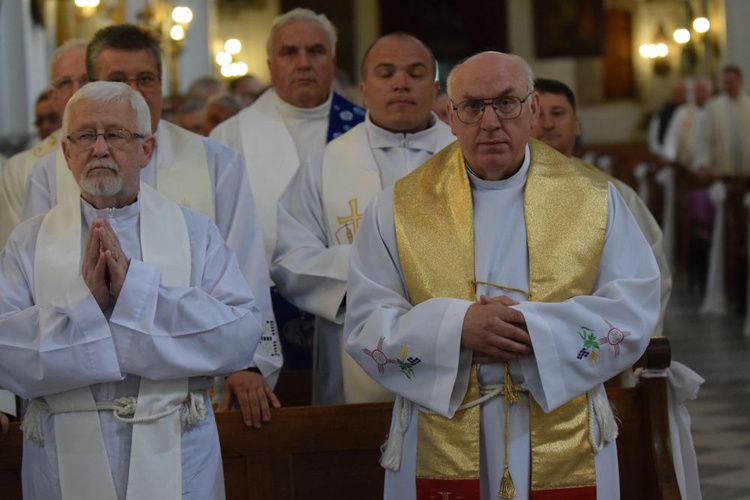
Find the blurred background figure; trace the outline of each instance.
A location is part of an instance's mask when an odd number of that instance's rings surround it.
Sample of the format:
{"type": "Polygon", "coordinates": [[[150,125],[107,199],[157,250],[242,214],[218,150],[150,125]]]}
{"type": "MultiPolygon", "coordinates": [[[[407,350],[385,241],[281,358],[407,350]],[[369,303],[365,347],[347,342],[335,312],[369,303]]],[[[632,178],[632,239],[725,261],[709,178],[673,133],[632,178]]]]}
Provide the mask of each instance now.
{"type": "Polygon", "coordinates": [[[224,94],[220,94],[210,98],[207,104],[203,115],[202,132],[203,136],[208,136],[213,129],[219,124],[238,113],[243,108],[243,104],[235,96],[224,94]]]}
{"type": "Polygon", "coordinates": [[[186,95],[187,100],[195,100],[204,104],[213,96],[224,92],[224,86],[221,80],[210,76],[202,76],[193,81],[188,88],[186,95]]]}
{"type": "Polygon", "coordinates": [[[263,92],[265,88],[258,79],[253,76],[248,74],[230,81],[228,85],[228,89],[229,93],[240,101],[244,107],[250,106],[263,92]]]}
{"type": "Polygon", "coordinates": [[[42,140],[46,139],[50,134],[61,127],[62,123],[61,117],[50,98],[49,89],[42,92],[38,97],[36,101],[35,112],[35,125],[37,132],[38,138],[42,140]]]}
{"type": "Polygon", "coordinates": [[[204,102],[196,99],[191,99],[189,98],[180,105],[175,116],[175,123],[181,127],[198,134],[201,134],[203,127],[204,112],[206,107],[204,102]]]}

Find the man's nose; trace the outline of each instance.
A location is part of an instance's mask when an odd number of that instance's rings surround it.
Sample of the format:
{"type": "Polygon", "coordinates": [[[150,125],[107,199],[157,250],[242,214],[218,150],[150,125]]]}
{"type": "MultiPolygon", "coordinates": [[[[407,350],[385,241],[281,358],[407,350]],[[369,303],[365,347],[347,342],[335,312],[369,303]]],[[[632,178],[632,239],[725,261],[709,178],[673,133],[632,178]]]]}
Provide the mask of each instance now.
{"type": "Polygon", "coordinates": [[[92,148],[93,153],[97,156],[108,156],[110,152],[109,144],[107,143],[103,134],[98,134],[92,148]]]}
{"type": "Polygon", "coordinates": [[[480,122],[483,129],[488,130],[494,130],[501,127],[501,120],[491,105],[486,105],[480,122]]]}

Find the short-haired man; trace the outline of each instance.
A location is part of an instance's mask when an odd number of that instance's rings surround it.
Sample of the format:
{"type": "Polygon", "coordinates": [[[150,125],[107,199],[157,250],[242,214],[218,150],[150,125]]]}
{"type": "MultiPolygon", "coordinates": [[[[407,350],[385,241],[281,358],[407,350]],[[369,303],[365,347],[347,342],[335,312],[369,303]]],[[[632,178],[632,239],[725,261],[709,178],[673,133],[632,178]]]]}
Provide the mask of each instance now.
{"type": "Polygon", "coordinates": [[[531,129],[531,136],[543,142],[568,157],[576,164],[605,176],[609,182],[613,183],[625,201],[653,251],[661,275],[661,311],[659,323],[652,335],[662,335],[664,318],[672,287],[671,271],[662,246],[663,237],[661,229],[649,209],[634,190],[624,182],[607,176],[595,167],[574,156],[577,140],[581,133],[579,121],[576,111],[576,102],[574,93],[567,85],[560,81],[540,78],[535,80],[535,89],[539,96],[540,117],[531,129]]]}
{"type": "Polygon", "coordinates": [[[56,109],[50,97],[50,91],[49,89],[42,92],[37,98],[35,105],[35,119],[34,124],[37,130],[37,135],[40,140],[45,139],[61,127],[61,116],[56,109]]]}
{"type": "Polygon", "coordinates": [[[148,164],[155,147],[148,107],[142,96],[123,83],[97,82],[83,87],[70,99],[63,117],[63,154],[80,192],[66,194],[50,212],[22,223],[11,235],[10,243],[0,255],[0,367],[0,384],[30,400],[24,420],[23,490],[25,498],[224,498],[224,487],[218,436],[207,391],[214,376],[239,370],[246,366],[262,335],[261,315],[252,293],[241,274],[235,256],[207,217],[174,202],[140,182],[140,170],[148,164]]]}
{"type": "Polygon", "coordinates": [[[392,398],[366,376],[343,350],[343,327],[349,251],[365,207],[377,193],[414,169],[455,139],[450,130],[431,110],[437,92],[433,54],[421,41],[406,33],[393,33],[380,38],[368,49],[363,60],[360,89],[368,110],[366,120],[307,159],[290,183],[279,202],[277,243],[272,268],[272,277],[284,296],[301,309],[316,315],[314,341],[316,354],[313,366],[313,404],[372,401],[392,398]]]}
{"type": "MultiPolygon", "coordinates": [[[[33,148],[17,154],[10,158],[6,167],[3,171],[3,180],[0,184],[0,247],[2,247],[13,229],[22,219],[22,211],[26,182],[31,170],[39,159],[60,149],[61,133],[59,128],[33,148]]],[[[66,42],[56,49],[51,57],[50,70],[52,86],[49,91],[49,98],[57,113],[61,116],[69,98],[88,81],[85,59],[87,41],[79,39],[73,39],[66,42]]]]}
{"type": "Polygon", "coordinates": [[[634,363],[644,351],[658,319],[659,273],[652,252],[616,189],[602,178],[573,165],[567,157],[528,136],[539,112],[531,68],[518,56],[485,51],[455,67],[448,79],[451,128],[458,140],[376,197],[366,212],[351,250],[346,319],[347,351],[373,379],[397,395],[389,438],[381,462],[386,467],[385,498],[457,498],[530,498],[532,493],[550,498],[619,498],[615,421],[609,410],[603,383],[634,363]]]}
{"type": "Polygon", "coordinates": [[[721,76],[721,85],[722,93],[706,102],[704,118],[701,122],[698,137],[699,141],[696,147],[696,163],[699,173],[717,176],[737,174],[746,175],[750,174],[750,97],[743,87],[743,76],[739,66],[729,65],[723,68],[721,76]]]}
{"type": "MultiPolygon", "coordinates": [[[[279,16],[273,22],[267,43],[268,64],[271,76],[272,88],[267,91],[252,105],[215,128],[210,136],[226,143],[244,156],[262,230],[267,261],[269,270],[276,240],[277,203],[282,193],[302,162],[311,154],[323,149],[328,142],[352,128],[364,119],[365,111],[333,92],[331,87],[335,68],[336,29],[327,17],[307,9],[297,8],[279,16]]],[[[286,337],[310,335],[297,325],[305,324],[304,315],[285,300],[274,286],[271,293],[280,332],[286,337]]],[[[289,356],[289,366],[310,364],[304,351],[301,356],[289,356]]]]}
{"type": "MultiPolygon", "coordinates": [[[[160,119],[162,106],[161,57],[159,41],[150,33],[135,25],[123,24],[106,27],[96,32],[87,48],[87,68],[90,81],[123,81],[143,95],[151,112],[151,129],[156,141],[155,152],[147,166],[140,171],[141,180],[169,198],[203,213],[215,222],[223,238],[237,255],[239,266],[255,296],[264,319],[264,336],[253,360],[252,371],[242,371],[228,377],[224,399],[227,409],[233,397],[238,398],[246,423],[258,426],[270,417],[269,405],[279,405],[272,391],[283,361],[267,287],[267,267],[254,257],[264,251],[245,166],[240,155],[224,145],[192,133],[160,119]]],[[[67,193],[75,190],[73,179],[68,173],[64,163],[59,156],[41,159],[30,176],[23,209],[24,218],[48,211],[67,193]]]]}
{"type": "MultiPolygon", "coordinates": [[[[668,372],[670,387],[669,401],[670,419],[670,436],[674,461],[679,487],[683,498],[694,498],[700,495],[700,489],[694,444],[690,432],[690,417],[683,403],[691,394],[695,394],[704,379],[683,365],[673,362],[668,372]]],[[[532,127],[531,135],[571,158],[578,165],[596,172],[601,172],[593,166],[573,156],[576,140],[580,133],[574,95],[571,89],[562,82],[546,79],[536,79],[535,83],[540,105],[540,116],[536,125],[532,127]]],[[[659,323],[652,335],[661,335],[666,308],[671,292],[672,281],[668,264],[661,245],[662,233],[648,208],[628,185],[616,179],[608,178],[618,189],[651,247],[661,275],[661,311],[659,323]]],[[[678,108],[672,119],[673,123],[684,123],[683,111],[678,108]]]]}

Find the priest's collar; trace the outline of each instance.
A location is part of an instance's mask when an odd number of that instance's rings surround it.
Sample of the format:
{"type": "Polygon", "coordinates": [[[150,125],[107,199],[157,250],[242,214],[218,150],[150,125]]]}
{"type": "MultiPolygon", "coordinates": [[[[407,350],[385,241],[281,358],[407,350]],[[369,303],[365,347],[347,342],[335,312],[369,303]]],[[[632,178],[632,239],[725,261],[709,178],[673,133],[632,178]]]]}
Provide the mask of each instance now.
{"type": "Polygon", "coordinates": [[[372,149],[381,149],[399,147],[407,147],[413,149],[423,150],[432,153],[436,152],[436,137],[434,133],[438,120],[436,115],[431,113],[430,120],[428,128],[415,133],[410,133],[392,132],[380,127],[372,122],[369,111],[368,110],[365,120],[367,128],[370,145],[372,149]]]}
{"type": "Polygon", "coordinates": [[[482,190],[501,190],[518,188],[523,186],[526,180],[527,175],[530,163],[530,150],[528,144],[525,147],[525,153],[523,162],[517,172],[508,178],[496,181],[485,180],[480,178],[471,168],[466,162],[465,164],[469,179],[473,189],[482,190]]]}
{"type": "Polygon", "coordinates": [[[333,97],[333,92],[332,89],[329,93],[327,100],[320,105],[312,108],[302,108],[294,106],[282,100],[275,91],[273,94],[273,101],[278,111],[283,115],[290,118],[307,119],[326,118],[329,114],[333,97]]]}
{"type": "Polygon", "coordinates": [[[82,213],[87,225],[90,226],[93,219],[106,219],[111,220],[115,219],[123,221],[137,217],[140,211],[140,205],[139,198],[129,205],[119,208],[109,208],[97,209],[84,199],[80,197],[81,203],[82,213]]]}

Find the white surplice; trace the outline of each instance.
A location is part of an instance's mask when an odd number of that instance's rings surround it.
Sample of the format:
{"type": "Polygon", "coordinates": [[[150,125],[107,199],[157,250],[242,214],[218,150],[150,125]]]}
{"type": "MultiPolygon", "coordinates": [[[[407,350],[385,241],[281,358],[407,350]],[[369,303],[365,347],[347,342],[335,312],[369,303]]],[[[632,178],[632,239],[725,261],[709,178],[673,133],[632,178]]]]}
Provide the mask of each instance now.
{"type": "MultiPolygon", "coordinates": [[[[380,180],[375,192],[392,185],[400,178],[409,173],[455,139],[447,126],[433,115],[432,124],[428,129],[412,134],[392,133],[373,124],[368,115],[365,121],[331,143],[325,150],[311,156],[302,165],[287,187],[278,204],[277,239],[271,271],[274,282],[287,299],[302,310],[316,315],[315,325],[313,369],[313,404],[334,404],[346,402],[365,402],[368,398],[358,394],[353,382],[344,383],[342,372],[342,355],[346,356],[342,343],[344,310],[341,306],[346,292],[350,245],[334,237],[335,229],[329,222],[324,193],[335,188],[337,198],[346,199],[355,197],[353,185],[323,186],[322,173],[325,153],[342,141],[354,138],[357,155],[347,158],[353,172],[374,172],[380,180]],[[347,394],[344,398],[345,384],[347,394]]],[[[363,211],[370,199],[358,199],[358,209],[363,211]]]]}
{"type": "Polygon", "coordinates": [[[273,89],[269,89],[252,105],[214,128],[209,137],[225,143],[244,157],[257,208],[259,221],[263,236],[268,267],[270,267],[276,239],[276,215],[278,199],[307,155],[325,148],[332,95],[320,106],[311,109],[295,108],[281,100],[273,89]]]}
{"type": "MultiPolygon", "coordinates": [[[[526,386],[546,412],[591,389],[606,397],[603,382],[632,365],[644,351],[659,317],[659,272],[650,247],[617,190],[610,183],[607,230],[599,271],[592,295],[575,297],[560,303],[527,302],[523,293],[503,291],[491,286],[477,285],[477,295],[497,296],[503,293],[522,303],[514,307],[524,314],[535,352],[509,364],[515,382],[526,386]],[[578,357],[584,345],[579,332],[583,326],[594,330],[597,339],[605,337],[612,326],[627,334],[617,350],[609,343],[601,343],[595,363],[588,357],[578,357]]],[[[449,298],[433,298],[413,307],[408,299],[399,262],[393,219],[393,189],[387,189],[369,206],[351,252],[345,328],[348,352],[377,382],[406,399],[449,418],[460,405],[467,386],[472,353],[460,346],[462,327],[466,310],[473,302],[449,298]],[[402,358],[406,349],[414,372],[409,379],[395,364],[386,364],[382,374],[369,352],[379,348],[387,358],[402,358]]],[[[523,290],[530,289],[523,195],[529,156],[527,147],[526,159],[520,170],[508,180],[489,182],[470,176],[474,201],[475,279],[523,290]]],[[[481,406],[481,486],[483,499],[497,498],[503,471],[504,422],[503,400],[497,396],[481,406]]],[[[519,500],[528,499],[530,452],[528,395],[522,392],[520,402],[510,407],[510,467],[519,500]]],[[[413,411],[404,439],[400,471],[386,471],[385,499],[410,499],[415,497],[416,436],[418,411],[413,411]]],[[[615,443],[607,445],[595,456],[598,499],[619,498],[619,483],[615,443]]],[[[480,385],[502,384],[504,375],[503,364],[479,365],[478,374],[480,385]]]]}
{"type": "Polygon", "coordinates": [[[12,231],[21,219],[21,212],[26,181],[35,163],[42,157],[55,150],[59,145],[62,135],[62,130],[58,129],[34,147],[28,150],[18,153],[10,158],[2,170],[2,182],[0,182],[0,249],[2,247],[12,231]]]}
{"type": "MultiPolygon", "coordinates": [[[[271,387],[275,386],[283,361],[275,325],[267,279],[266,259],[256,259],[257,255],[264,252],[262,237],[253,197],[242,157],[230,148],[215,141],[181,130],[182,135],[194,141],[200,141],[206,153],[205,161],[208,165],[214,205],[214,222],[228,245],[236,254],[241,271],[255,295],[257,304],[263,314],[265,329],[264,337],[251,363],[259,368],[271,387]]],[[[29,176],[23,201],[22,220],[47,212],[57,203],[55,153],[43,157],[36,163],[29,176]]],[[[147,166],[141,170],[140,180],[158,191],[157,170],[162,166],[170,166],[180,144],[172,144],[164,127],[178,128],[161,120],[155,136],[157,145],[155,153],[147,166]]],[[[178,204],[184,200],[177,199],[178,204]]]]}
{"type": "MultiPolygon", "coordinates": [[[[224,242],[216,227],[204,216],[182,207],[189,235],[192,264],[190,287],[163,287],[159,269],[140,261],[139,201],[125,208],[97,210],[82,201],[81,245],[85,243],[92,218],[107,218],[117,233],[125,254],[132,260],[116,305],[103,313],[81,278],[46,308],[34,305],[34,254],[42,215],[23,223],[15,230],[0,257],[0,385],[29,399],[89,385],[96,401],[109,401],[122,396],[137,396],[141,376],[155,380],[189,377],[190,390],[206,389],[212,385],[212,377],[244,369],[257,346],[262,332],[261,315],[252,293],[240,272],[235,256],[224,242]]],[[[184,499],[223,499],[223,480],[217,432],[207,397],[208,418],[191,428],[183,427],[182,452],[184,499]]],[[[54,416],[43,415],[44,447],[25,440],[23,476],[25,498],[60,499],[56,454],[54,416]]],[[[117,493],[123,499],[128,479],[131,427],[116,420],[110,412],[100,412],[99,417],[117,493]]]]}

